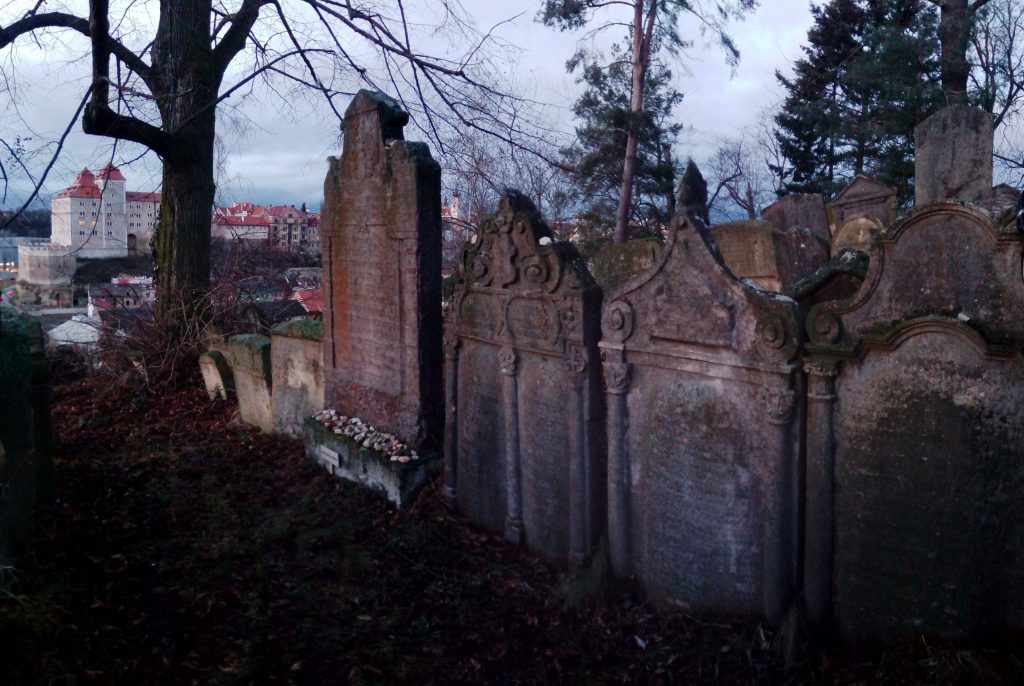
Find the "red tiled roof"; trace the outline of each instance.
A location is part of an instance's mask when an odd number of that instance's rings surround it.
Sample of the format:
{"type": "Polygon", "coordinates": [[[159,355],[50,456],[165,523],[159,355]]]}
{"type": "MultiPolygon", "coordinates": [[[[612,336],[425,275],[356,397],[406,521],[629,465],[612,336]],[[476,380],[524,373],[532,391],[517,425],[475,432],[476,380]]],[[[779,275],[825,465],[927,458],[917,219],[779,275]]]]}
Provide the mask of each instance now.
{"type": "Polygon", "coordinates": [[[85,166],[76,176],[71,186],[61,191],[54,196],[55,198],[72,197],[98,198],[101,197],[101,193],[95,182],[95,176],[85,166]]]}
{"type": "Polygon", "coordinates": [[[98,173],[96,177],[99,180],[105,180],[107,179],[117,181],[124,181],[125,179],[119,169],[108,162],[98,173]]]}
{"type": "Polygon", "coordinates": [[[218,217],[215,221],[216,224],[234,226],[268,226],[269,222],[265,218],[253,216],[245,217],[230,215],[218,217]]]}
{"type": "Polygon", "coordinates": [[[126,191],[126,201],[145,202],[150,202],[157,203],[161,202],[161,193],[157,192],[144,192],[126,191]]]}
{"type": "Polygon", "coordinates": [[[299,301],[307,312],[320,311],[322,312],[324,308],[324,301],[322,289],[297,289],[293,291],[292,299],[299,301]]]}

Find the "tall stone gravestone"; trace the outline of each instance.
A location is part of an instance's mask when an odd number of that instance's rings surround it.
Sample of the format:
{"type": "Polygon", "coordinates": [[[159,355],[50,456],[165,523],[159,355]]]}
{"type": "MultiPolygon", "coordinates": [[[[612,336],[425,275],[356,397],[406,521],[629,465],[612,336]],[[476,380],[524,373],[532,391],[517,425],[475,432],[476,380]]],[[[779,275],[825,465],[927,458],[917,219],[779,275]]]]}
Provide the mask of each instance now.
{"type": "Polygon", "coordinates": [[[449,500],[476,522],[532,549],[551,562],[564,566],[580,564],[590,552],[603,528],[604,495],[603,410],[597,349],[601,294],[577,253],[569,244],[556,241],[528,199],[514,191],[507,191],[496,216],[483,227],[479,240],[465,248],[446,330],[447,403],[445,492],[449,500]]]}
{"type": "Polygon", "coordinates": [[[830,234],[825,203],[822,194],[800,193],[793,193],[781,198],[761,211],[761,219],[771,222],[780,230],[784,231],[796,228],[804,228],[808,230],[826,244],[830,243],[830,234]]]}
{"type": "Polygon", "coordinates": [[[441,281],[440,170],[425,144],[404,142],[402,130],[409,117],[394,100],[382,94],[360,90],[345,113],[342,159],[330,158],[321,228],[326,306],[324,330],[325,404],[393,433],[419,447],[439,449],[443,425],[441,281]]]}
{"type": "Polygon", "coordinates": [[[609,550],[614,573],[634,577],[657,600],[694,609],[756,615],[777,621],[791,599],[797,581],[798,492],[800,389],[797,307],[788,297],[767,294],[736,279],[724,266],[707,227],[679,212],[673,220],[667,244],[655,266],[604,297],[601,346],[607,398],[609,550]]]}
{"type": "Polygon", "coordinates": [[[834,619],[841,634],[851,638],[891,638],[925,633],[959,637],[1024,629],[1024,457],[1024,282],[1021,271],[1022,237],[1010,222],[998,227],[987,211],[955,202],[920,207],[881,237],[862,286],[850,299],[817,304],[808,314],[809,343],[805,363],[808,374],[805,599],[811,621],[819,626],[834,619]]]}
{"type": "Polygon", "coordinates": [[[992,115],[980,109],[965,105],[954,105],[943,108],[915,127],[915,205],[919,207],[927,204],[948,201],[980,203],[990,195],[993,182],[992,154],[993,150],[993,122],[992,115]]]}

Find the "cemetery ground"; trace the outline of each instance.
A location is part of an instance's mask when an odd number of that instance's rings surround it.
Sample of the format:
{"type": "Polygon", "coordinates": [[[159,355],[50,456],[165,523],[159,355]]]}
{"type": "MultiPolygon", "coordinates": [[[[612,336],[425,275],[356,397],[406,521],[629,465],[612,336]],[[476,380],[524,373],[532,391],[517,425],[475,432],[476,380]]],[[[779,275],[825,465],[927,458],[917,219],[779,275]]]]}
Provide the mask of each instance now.
{"type": "Polygon", "coordinates": [[[305,459],[300,442],[259,432],[236,421],[233,403],[209,401],[197,387],[157,397],[113,391],[104,378],[88,377],[56,386],[54,412],[60,439],[56,462],[59,503],[39,527],[34,562],[16,573],[15,591],[0,593],[0,684],[321,684],[770,683],[1020,683],[1024,673],[1024,648],[1019,640],[967,647],[922,638],[889,648],[863,647],[786,667],[771,632],[755,623],[693,617],[679,611],[656,612],[633,593],[569,601],[584,584],[568,585],[528,553],[475,528],[443,505],[436,482],[407,511],[394,511],[378,496],[331,477],[305,459]]]}

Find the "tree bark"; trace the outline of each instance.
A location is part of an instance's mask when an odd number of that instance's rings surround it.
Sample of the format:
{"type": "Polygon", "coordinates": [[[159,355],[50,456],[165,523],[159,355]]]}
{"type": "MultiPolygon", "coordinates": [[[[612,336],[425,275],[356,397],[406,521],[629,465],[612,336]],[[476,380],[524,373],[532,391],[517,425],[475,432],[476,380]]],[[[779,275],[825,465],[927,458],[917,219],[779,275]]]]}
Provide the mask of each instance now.
{"type": "MultiPolygon", "coordinates": [[[[162,193],[159,221],[154,238],[154,254],[157,265],[156,273],[157,291],[157,316],[160,321],[186,325],[202,312],[202,304],[209,286],[211,209],[215,193],[212,153],[185,160],[169,158],[164,161],[162,193]]],[[[211,121],[207,127],[212,137],[213,125],[211,121]]]]}
{"type": "Polygon", "coordinates": [[[622,178],[619,196],[613,240],[617,243],[626,243],[627,237],[639,135],[637,130],[639,115],[643,108],[646,73],[649,65],[650,47],[658,9],[658,0],[652,0],[648,9],[645,27],[644,0],[635,0],[634,4],[630,117],[627,126],[627,135],[622,178]]]}
{"type": "Polygon", "coordinates": [[[929,0],[940,8],[939,36],[940,40],[940,68],[942,88],[948,104],[965,103],[967,99],[967,91],[970,67],[967,57],[970,40],[971,25],[975,13],[990,0],[929,0]]]}
{"type": "Polygon", "coordinates": [[[153,47],[153,61],[162,89],[156,96],[164,131],[173,138],[173,144],[165,156],[159,223],[154,237],[158,319],[184,327],[200,312],[209,286],[210,220],[215,191],[214,168],[215,107],[223,71],[209,43],[209,23],[211,0],[162,0],[159,25],[153,47]]]}

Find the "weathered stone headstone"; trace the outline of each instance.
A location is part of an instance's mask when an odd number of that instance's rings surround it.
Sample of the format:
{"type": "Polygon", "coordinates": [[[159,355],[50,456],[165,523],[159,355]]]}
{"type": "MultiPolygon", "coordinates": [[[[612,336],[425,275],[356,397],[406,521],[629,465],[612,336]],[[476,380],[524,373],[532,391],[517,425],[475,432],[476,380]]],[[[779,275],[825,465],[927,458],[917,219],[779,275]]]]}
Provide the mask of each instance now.
{"type": "Polygon", "coordinates": [[[607,396],[609,549],[613,571],[620,576],[634,576],[654,599],[694,609],[757,615],[777,621],[789,601],[796,582],[800,395],[796,304],[784,297],[766,294],[735,279],[717,258],[715,245],[704,225],[677,213],[657,265],[604,298],[601,347],[607,396]]]}
{"type": "Polygon", "coordinates": [[[849,219],[838,228],[833,237],[832,246],[832,251],[837,254],[845,249],[851,249],[863,252],[869,252],[875,241],[875,236],[885,228],[883,224],[877,218],[869,216],[860,216],[849,219]]]}
{"type": "Polygon", "coordinates": [[[917,209],[881,237],[878,259],[872,258],[863,286],[850,299],[818,304],[808,313],[808,373],[805,600],[812,623],[821,625],[833,615],[841,634],[853,638],[888,638],[926,634],[966,637],[1024,629],[1024,565],[1024,380],[1024,282],[1021,275],[1022,236],[1009,224],[998,228],[989,213],[973,207],[947,202],[917,209]]]}
{"type": "Polygon", "coordinates": [[[527,197],[507,190],[496,216],[483,227],[479,241],[466,247],[447,325],[447,415],[445,457],[445,492],[449,500],[476,522],[532,549],[553,563],[577,565],[589,555],[603,528],[604,480],[603,436],[600,432],[603,410],[596,342],[599,331],[600,294],[577,252],[569,244],[556,241],[527,197]]]}
{"type": "Polygon", "coordinates": [[[235,393],[233,373],[227,360],[222,350],[213,349],[200,353],[199,362],[200,370],[204,383],[204,387],[210,400],[217,398],[226,399],[235,393]]]}
{"type": "Polygon", "coordinates": [[[761,211],[761,219],[771,222],[779,229],[783,231],[796,228],[806,228],[827,244],[830,239],[830,235],[825,204],[821,194],[810,194],[794,193],[781,198],[761,211]]]}
{"type": "Polygon", "coordinates": [[[402,130],[409,117],[394,100],[382,94],[360,91],[346,111],[344,125],[344,150],[341,159],[331,158],[325,185],[325,203],[321,225],[326,310],[324,317],[325,404],[349,415],[357,416],[422,448],[440,449],[443,419],[440,169],[425,144],[404,142],[402,130]]]}
{"type": "Polygon", "coordinates": [[[271,397],[273,381],[270,352],[271,342],[269,337],[256,334],[241,334],[231,337],[228,341],[225,356],[231,368],[234,381],[234,386],[238,401],[240,418],[246,423],[256,426],[268,433],[274,431],[274,421],[271,397]]]}
{"type": "Polygon", "coordinates": [[[783,289],[776,254],[776,238],[779,233],[778,229],[771,223],[759,220],[743,220],[714,225],[709,231],[717,244],[724,262],[737,277],[748,279],[766,290],[779,291],[783,289]]]}
{"type": "Polygon", "coordinates": [[[663,246],[662,240],[655,238],[641,238],[627,241],[623,244],[610,244],[601,249],[593,258],[593,275],[598,284],[605,290],[612,290],[633,277],[650,269],[657,260],[663,246]]]}
{"type": "Polygon", "coordinates": [[[845,248],[849,248],[866,252],[872,247],[875,234],[897,221],[898,197],[896,189],[877,182],[864,175],[857,175],[853,181],[829,204],[828,209],[832,231],[831,245],[833,254],[837,254],[845,248]]]}
{"type": "Polygon", "coordinates": [[[49,365],[43,351],[43,335],[39,324],[17,315],[9,308],[0,308],[0,431],[0,588],[9,569],[21,562],[30,549],[32,540],[32,524],[37,511],[49,507],[54,499],[53,462],[54,439],[50,408],[49,365]]]}
{"type": "Polygon", "coordinates": [[[322,322],[306,319],[280,323],[273,328],[271,334],[272,402],[275,430],[295,436],[302,435],[304,420],[324,408],[322,322]]]}
{"type": "Polygon", "coordinates": [[[829,245],[815,233],[805,227],[792,227],[782,231],[772,223],[762,220],[742,220],[712,226],[710,231],[720,250],[725,263],[736,277],[748,279],[766,290],[779,292],[784,291],[825,264],[829,258],[829,245]]]}
{"type": "Polygon", "coordinates": [[[990,194],[993,183],[993,122],[992,115],[980,109],[965,105],[951,105],[938,111],[915,128],[915,204],[919,207],[927,204],[948,201],[979,203],[990,194]]]}

